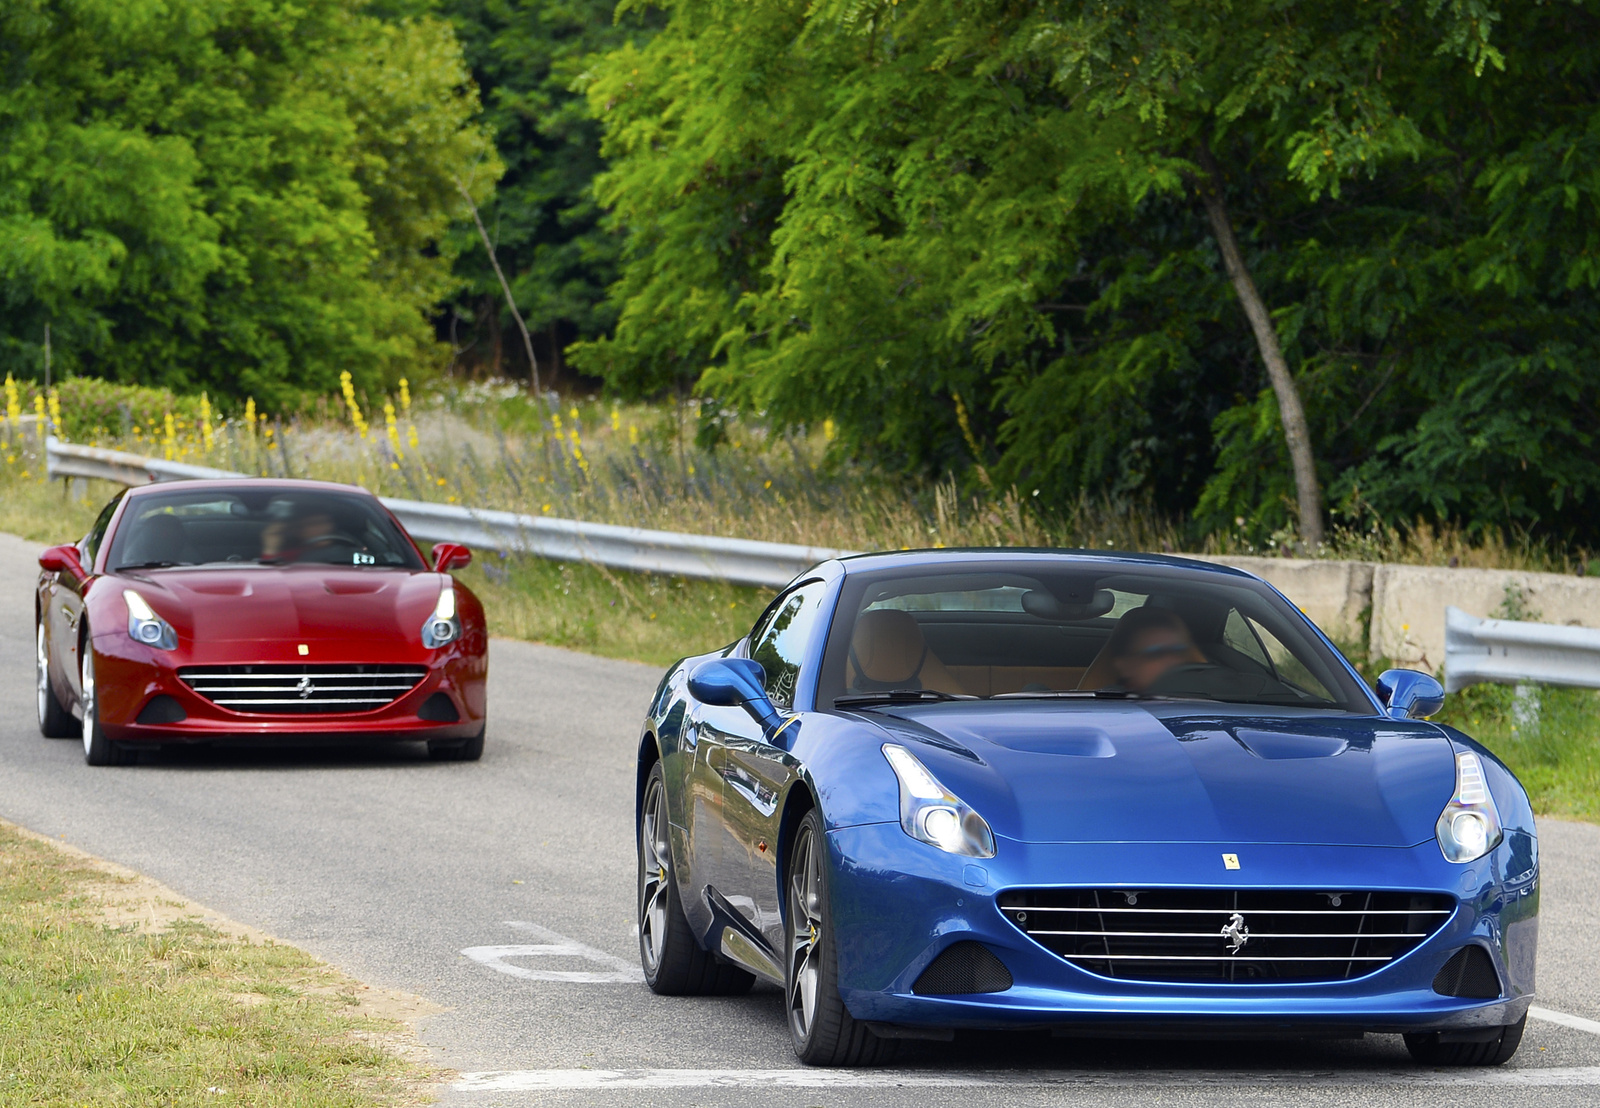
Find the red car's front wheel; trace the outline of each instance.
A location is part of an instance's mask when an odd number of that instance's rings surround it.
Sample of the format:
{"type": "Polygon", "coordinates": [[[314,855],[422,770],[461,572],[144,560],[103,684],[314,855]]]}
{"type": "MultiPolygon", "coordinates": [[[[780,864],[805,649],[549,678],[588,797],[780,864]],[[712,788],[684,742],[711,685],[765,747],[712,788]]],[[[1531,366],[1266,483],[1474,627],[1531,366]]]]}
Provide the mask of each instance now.
{"type": "Polygon", "coordinates": [[[119,745],[107,738],[99,720],[93,644],[89,636],[85,635],[82,656],[82,736],[86,763],[92,766],[122,765],[126,759],[125,752],[119,745]]]}

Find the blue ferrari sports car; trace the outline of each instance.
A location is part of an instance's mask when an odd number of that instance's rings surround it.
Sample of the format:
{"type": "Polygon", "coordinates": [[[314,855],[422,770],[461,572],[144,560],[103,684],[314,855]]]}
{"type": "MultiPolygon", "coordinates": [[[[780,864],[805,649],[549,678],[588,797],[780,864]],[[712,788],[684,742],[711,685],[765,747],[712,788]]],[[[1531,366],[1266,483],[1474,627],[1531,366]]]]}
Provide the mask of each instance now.
{"type": "Polygon", "coordinates": [[[821,564],[784,589],[740,642],[671,666],[650,705],[638,753],[638,927],[645,980],[659,994],[740,993],[761,976],[783,987],[794,1049],[806,1063],[845,1066],[883,1061],[900,1039],[949,1039],[959,1029],[1037,1029],[1065,1035],[1354,1036],[1400,1032],[1414,1057],[1425,1064],[1498,1065],[1515,1053],[1533,996],[1539,887],[1535,822],[1523,787],[1491,752],[1453,728],[1427,722],[1445,695],[1431,675],[1392,669],[1370,689],[1329,640],[1279,592],[1246,572],[1177,558],[1036,551],[935,551],[858,556],[821,564]]]}

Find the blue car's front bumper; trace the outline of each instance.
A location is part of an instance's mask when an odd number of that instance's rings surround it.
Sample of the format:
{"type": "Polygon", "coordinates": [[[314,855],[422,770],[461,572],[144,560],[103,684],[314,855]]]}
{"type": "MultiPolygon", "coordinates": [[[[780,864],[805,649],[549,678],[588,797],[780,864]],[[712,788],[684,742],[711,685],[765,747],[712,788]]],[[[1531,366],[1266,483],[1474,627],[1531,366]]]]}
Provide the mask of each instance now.
{"type": "Polygon", "coordinates": [[[1030,844],[1000,839],[996,858],[981,861],[950,855],[910,839],[896,823],[851,826],[830,833],[834,865],[830,891],[842,996],[855,1018],[889,1024],[929,1027],[1187,1031],[1257,1033],[1408,1031],[1486,1027],[1519,1020],[1533,999],[1538,897],[1536,839],[1515,830],[1490,854],[1468,866],[1447,863],[1434,841],[1407,848],[1170,843],[1030,844]],[[1395,890],[1444,893],[1460,903],[1440,929],[1406,955],[1362,977],[1310,984],[1149,983],[1107,978],[1076,967],[1039,945],[1000,913],[996,897],[1007,889],[1052,886],[1395,890]],[[948,946],[964,940],[980,941],[1004,962],[1015,982],[1004,992],[948,996],[914,995],[917,977],[948,946]],[[1487,949],[1504,988],[1498,1000],[1459,999],[1434,992],[1432,982],[1447,959],[1470,942],[1487,949]],[[1238,852],[1239,870],[1223,870],[1222,851],[1238,852]]]}

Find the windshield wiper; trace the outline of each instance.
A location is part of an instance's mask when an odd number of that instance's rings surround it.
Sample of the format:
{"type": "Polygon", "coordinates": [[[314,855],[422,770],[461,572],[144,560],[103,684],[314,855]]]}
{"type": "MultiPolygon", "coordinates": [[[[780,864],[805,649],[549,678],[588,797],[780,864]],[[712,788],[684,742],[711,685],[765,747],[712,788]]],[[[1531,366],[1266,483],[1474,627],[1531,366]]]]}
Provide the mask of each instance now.
{"type": "Polygon", "coordinates": [[[953,694],[934,690],[920,689],[900,689],[881,692],[856,694],[838,697],[832,702],[836,708],[866,706],[886,704],[903,704],[923,702],[958,701],[979,700],[977,696],[966,694],[953,694]]]}
{"type": "Polygon", "coordinates": [[[120,572],[131,570],[165,568],[170,568],[188,564],[170,561],[149,561],[140,563],[120,565],[114,568],[113,572],[120,572]]]}
{"type": "Polygon", "coordinates": [[[1048,690],[1022,691],[994,694],[987,699],[1087,699],[1103,698],[1126,699],[1135,698],[1141,695],[1129,690],[1117,689],[1097,689],[1093,690],[1048,690]]]}

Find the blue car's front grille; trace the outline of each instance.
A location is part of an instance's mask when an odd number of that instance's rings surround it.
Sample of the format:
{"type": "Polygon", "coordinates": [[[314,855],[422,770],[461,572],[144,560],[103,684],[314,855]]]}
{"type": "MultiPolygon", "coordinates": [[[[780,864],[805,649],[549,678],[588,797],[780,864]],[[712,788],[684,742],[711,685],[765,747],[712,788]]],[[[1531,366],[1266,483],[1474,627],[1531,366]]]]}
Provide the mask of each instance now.
{"type": "Polygon", "coordinates": [[[1454,898],[1432,893],[1350,890],[1329,891],[1099,888],[1012,890],[1000,896],[1001,911],[1013,924],[1064,960],[1092,973],[1128,980],[1214,982],[1242,984],[1327,981],[1363,976],[1406,954],[1439,928],[1455,910],[1454,898]]]}

